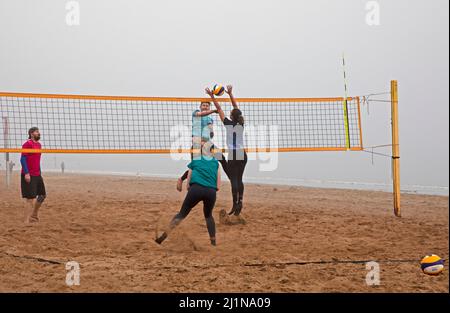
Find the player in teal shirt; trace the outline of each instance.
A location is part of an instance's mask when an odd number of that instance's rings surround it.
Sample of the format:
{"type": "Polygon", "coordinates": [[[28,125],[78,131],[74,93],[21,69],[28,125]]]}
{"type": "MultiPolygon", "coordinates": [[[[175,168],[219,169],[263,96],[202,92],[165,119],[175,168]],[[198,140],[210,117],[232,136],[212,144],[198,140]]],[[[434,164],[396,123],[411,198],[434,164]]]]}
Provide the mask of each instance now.
{"type": "Polygon", "coordinates": [[[209,142],[208,138],[202,138],[201,145],[203,151],[199,158],[193,159],[189,165],[188,178],[188,192],[180,210],[173,218],[169,225],[168,229],[154,240],[160,244],[167,238],[170,231],[178,225],[187,217],[190,212],[199,202],[203,202],[203,211],[210,239],[212,245],[216,245],[216,235],[215,222],[212,213],[216,200],[216,194],[220,187],[220,170],[217,159],[213,157],[210,146],[205,144],[209,142]]]}
{"type": "Polygon", "coordinates": [[[215,189],[217,186],[217,174],[219,166],[217,159],[213,157],[203,155],[198,159],[192,160],[188,167],[192,171],[191,178],[189,184],[197,184],[206,187],[215,189]]]}

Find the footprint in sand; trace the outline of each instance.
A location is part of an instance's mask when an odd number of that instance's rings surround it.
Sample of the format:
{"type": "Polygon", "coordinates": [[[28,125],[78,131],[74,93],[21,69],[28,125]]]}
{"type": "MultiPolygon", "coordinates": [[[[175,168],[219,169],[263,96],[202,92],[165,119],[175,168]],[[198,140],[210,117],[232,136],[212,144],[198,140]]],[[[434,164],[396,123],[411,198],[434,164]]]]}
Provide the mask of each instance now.
{"type": "Polygon", "coordinates": [[[238,224],[244,225],[246,224],[246,220],[241,216],[237,216],[233,215],[232,216],[228,215],[226,211],[223,208],[219,213],[219,222],[224,225],[240,225],[238,224]]]}

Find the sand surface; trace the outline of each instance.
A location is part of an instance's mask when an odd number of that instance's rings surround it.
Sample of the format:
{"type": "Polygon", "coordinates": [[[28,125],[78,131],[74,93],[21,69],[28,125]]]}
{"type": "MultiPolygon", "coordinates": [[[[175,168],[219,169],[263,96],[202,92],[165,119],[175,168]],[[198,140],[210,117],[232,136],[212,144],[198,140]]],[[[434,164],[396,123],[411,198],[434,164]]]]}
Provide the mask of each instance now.
{"type": "Polygon", "coordinates": [[[48,197],[41,211],[41,222],[31,227],[22,225],[22,202],[20,198],[18,177],[15,175],[12,187],[7,191],[3,179],[0,183],[0,292],[228,292],[449,292],[448,270],[435,278],[421,273],[419,262],[424,255],[434,253],[448,260],[449,250],[449,214],[448,197],[417,195],[402,195],[402,218],[394,218],[392,210],[392,194],[380,192],[307,188],[283,186],[247,185],[243,215],[247,224],[229,225],[219,223],[219,210],[229,210],[231,203],[230,186],[225,182],[220,192],[214,214],[217,224],[217,247],[210,246],[201,206],[196,207],[180,227],[160,247],[153,242],[155,230],[164,226],[178,210],[185,194],[176,192],[174,181],[127,177],[48,174],[45,178],[48,197]],[[80,286],[66,286],[66,261],[77,261],[81,268],[80,286]],[[365,261],[379,260],[380,272],[380,286],[366,286],[367,271],[365,261]]]}

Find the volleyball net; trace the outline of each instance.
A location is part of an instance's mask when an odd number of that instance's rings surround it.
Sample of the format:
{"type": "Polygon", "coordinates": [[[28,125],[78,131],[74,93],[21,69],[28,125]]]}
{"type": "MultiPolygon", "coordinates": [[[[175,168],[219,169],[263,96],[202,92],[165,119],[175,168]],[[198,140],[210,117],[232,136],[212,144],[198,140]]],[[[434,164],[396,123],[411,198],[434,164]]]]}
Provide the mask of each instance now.
{"type": "MultiPolygon", "coordinates": [[[[192,152],[193,112],[199,109],[201,101],[212,101],[205,98],[173,98],[67,95],[13,93],[0,92],[0,152],[5,152],[8,165],[9,153],[29,152],[54,153],[185,153],[192,152]],[[28,138],[28,129],[32,127],[38,127],[41,132],[41,142],[43,149],[39,150],[22,149],[22,145],[28,138]]],[[[332,151],[368,151],[363,147],[360,102],[368,104],[371,96],[390,95],[390,100],[370,99],[371,102],[391,103],[391,121],[392,143],[381,147],[392,146],[392,172],[395,216],[400,216],[400,159],[398,129],[398,90],[397,81],[392,80],[390,91],[360,97],[312,98],[244,98],[236,99],[245,118],[244,137],[245,148],[249,152],[332,151]]],[[[222,148],[226,147],[226,131],[217,114],[212,114],[215,147],[222,148]]],[[[232,108],[230,101],[226,97],[217,99],[226,113],[230,112],[232,108]]]]}
{"type": "MultiPolygon", "coordinates": [[[[27,130],[34,125],[41,130],[42,153],[186,153],[191,151],[192,141],[192,113],[199,108],[201,102],[212,100],[203,98],[164,98],[100,96],[62,95],[11,93],[0,93],[0,115],[1,119],[0,152],[22,152],[22,144],[28,137],[27,130]]],[[[331,151],[362,150],[362,135],[359,97],[345,99],[341,98],[246,98],[236,99],[245,118],[244,138],[245,146],[248,152],[268,151],[331,151]]],[[[217,114],[212,114],[214,134],[213,141],[218,148],[226,147],[226,138],[225,129],[217,114]]],[[[232,108],[228,98],[217,98],[227,116],[232,108]]]]}

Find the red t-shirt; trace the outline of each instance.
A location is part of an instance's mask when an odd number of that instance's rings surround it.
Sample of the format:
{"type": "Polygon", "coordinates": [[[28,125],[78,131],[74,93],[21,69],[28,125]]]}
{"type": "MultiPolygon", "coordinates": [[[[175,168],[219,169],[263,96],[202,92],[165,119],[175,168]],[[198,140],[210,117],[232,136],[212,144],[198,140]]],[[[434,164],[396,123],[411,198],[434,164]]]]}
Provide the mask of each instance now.
{"type": "MultiPolygon", "coordinates": [[[[28,169],[30,176],[40,176],[41,174],[40,165],[41,153],[22,153],[22,156],[26,156],[26,160],[28,169]]],[[[30,139],[25,142],[22,147],[24,149],[41,149],[41,144],[30,139]]],[[[23,167],[22,169],[22,174],[25,174],[23,167]]]]}

